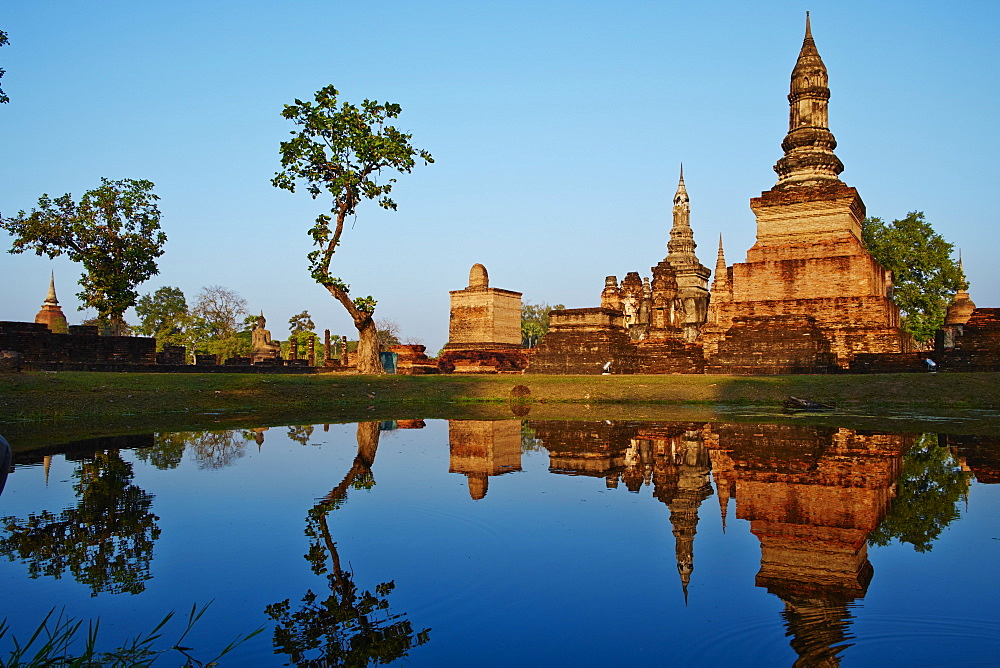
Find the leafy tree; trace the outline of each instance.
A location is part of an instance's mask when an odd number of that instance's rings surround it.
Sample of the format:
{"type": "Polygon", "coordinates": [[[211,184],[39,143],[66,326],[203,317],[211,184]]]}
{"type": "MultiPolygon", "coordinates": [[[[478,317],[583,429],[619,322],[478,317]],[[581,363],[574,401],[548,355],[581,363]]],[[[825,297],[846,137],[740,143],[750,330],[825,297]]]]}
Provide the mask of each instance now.
{"type": "Polygon", "coordinates": [[[897,494],[887,515],[869,537],[870,544],[886,546],[894,539],[902,543],[910,543],[916,552],[926,552],[932,550],[932,543],[949,524],[959,517],[958,501],[968,492],[970,477],[954,459],[949,448],[939,444],[934,434],[923,434],[903,458],[903,468],[897,494]]]}
{"type": "Polygon", "coordinates": [[[311,590],[307,591],[298,610],[292,611],[290,599],[268,605],[265,612],[276,622],[273,639],[276,651],[287,655],[295,666],[363,666],[386,663],[406,656],[411,648],[429,642],[429,628],[415,633],[411,623],[403,614],[390,614],[388,596],[395,586],[393,581],[380,583],[371,590],[361,591],[354,582],[354,573],[344,567],[328,521],[329,513],[344,504],[350,489],[370,489],[374,484],[372,469],[379,440],[379,422],[358,423],[357,432],[358,451],[351,468],[340,483],[309,510],[305,534],[310,538],[310,548],[305,557],[316,575],[325,575],[331,593],[324,600],[311,590]]]}
{"type": "Polygon", "coordinates": [[[307,309],[289,319],[289,329],[292,335],[307,331],[312,333],[315,329],[315,325],[307,309]]]}
{"type": "Polygon", "coordinates": [[[191,317],[184,294],[180,288],[164,286],[152,293],[141,296],[134,309],[140,320],[140,325],[134,329],[142,335],[156,337],[157,350],[162,350],[164,346],[177,345],[188,345],[187,329],[191,323],[191,317]]]}
{"type": "Polygon", "coordinates": [[[338,91],[331,84],[316,92],[313,102],[298,100],[284,107],[281,115],[300,128],[292,132],[293,138],[280,144],[282,170],[272,180],[273,186],[293,192],[300,181],[314,199],[325,193],[332,198],[332,216],[320,213],[309,233],[317,249],[307,254],[311,276],[345,307],[359,333],[358,368],[360,373],[378,374],[383,372],[378,356],[377,332],[373,317],[377,301],[371,296],[350,299],[348,283],[330,273],[331,260],[340,243],[345,224],[363,200],[375,200],[382,208],[396,210],[396,203],[389,197],[395,178],[378,181],[384,169],[408,174],[415,165],[415,156],[430,164],[434,160],[427,151],[415,149],[410,143],[411,136],[385,123],[401,114],[401,107],[397,104],[365,100],[359,107],[343,101],[338,108],[338,91]]]}
{"type": "MultiPolygon", "coordinates": [[[[307,346],[309,339],[316,337],[315,326],[307,310],[292,317],[289,321],[289,328],[290,332],[289,341],[294,342],[297,346],[298,357],[301,358],[307,353],[307,346]]],[[[319,347],[317,347],[317,353],[319,353],[319,347]]]]}
{"type": "Polygon", "coordinates": [[[954,292],[967,286],[960,267],[952,258],[953,246],[936,233],[921,212],[911,212],[904,218],[887,224],[880,218],[870,217],[863,220],[862,231],[864,244],[879,263],[893,272],[894,298],[902,313],[902,328],[911,334],[917,342],[922,343],[932,340],[937,330],[943,325],[948,304],[954,292]]]}
{"type": "MultiPolygon", "coordinates": [[[[0,46],[3,46],[9,43],[8,35],[4,31],[0,31],[0,46]]],[[[2,88],[0,88],[0,103],[9,103],[9,97],[3,92],[2,88]]],[[[4,68],[0,68],[0,78],[2,78],[5,72],[4,68]]]]}
{"type": "Polygon", "coordinates": [[[522,345],[526,348],[533,348],[547,332],[549,328],[549,313],[553,310],[565,309],[564,305],[558,304],[552,307],[545,303],[535,304],[524,302],[521,308],[521,319],[522,345]]]}
{"type": "Polygon", "coordinates": [[[78,295],[84,307],[95,307],[101,321],[108,323],[113,333],[118,334],[124,331],[123,313],[136,303],[138,295],[134,288],[159,272],[155,259],[162,255],[166,236],[160,229],[160,214],[155,201],[159,199],[152,191],[154,185],[151,181],[126,179],[115,181],[102,178],[100,187],[85,192],[77,204],[69,193],[53,200],[45,193],[38,199],[38,208],[28,213],[21,210],[15,218],[0,218],[0,227],[15,237],[10,253],[18,254],[28,250],[53,258],[66,253],[72,261],[81,263],[85,271],[79,282],[83,289],[78,295]]]}
{"type": "Polygon", "coordinates": [[[30,577],[49,576],[59,578],[68,570],[77,581],[90,587],[93,596],[101,592],[138,594],[145,589],[145,581],[149,579],[153,545],[161,532],[156,523],[159,518],[150,511],[153,497],[132,483],[133,474],[132,465],[122,459],[117,450],[95,452],[92,460],[83,463],[73,474],[77,481],[73,488],[79,498],[77,505],[57,513],[45,510],[24,519],[5,517],[1,520],[8,535],[0,540],[0,553],[11,560],[20,559],[28,564],[30,577]]]}
{"type": "Polygon", "coordinates": [[[241,326],[247,313],[247,302],[237,292],[221,286],[214,285],[203,287],[199,293],[192,311],[191,339],[193,347],[225,358],[250,355],[252,346],[248,338],[239,336],[241,326]]]}

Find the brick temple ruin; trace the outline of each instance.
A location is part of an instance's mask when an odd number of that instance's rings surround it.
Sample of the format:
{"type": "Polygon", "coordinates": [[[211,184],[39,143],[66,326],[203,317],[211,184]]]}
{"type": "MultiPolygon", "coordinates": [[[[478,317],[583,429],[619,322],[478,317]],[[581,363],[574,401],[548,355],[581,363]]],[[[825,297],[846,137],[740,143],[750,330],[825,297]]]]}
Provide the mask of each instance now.
{"type": "Polygon", "coordinates": [[[470,269],[469,284],[465,289],[450,291],[449,339],[438,358],[438,364],[442,371],[463,373],[521,371],[527,366],[527,357],[522,347],[521,326],[521,292],[489,287],[488,273],[484,265],[477,263],[470,269]]]}
{"type": "MultiPolygon", "coordinates": [[[[900,312],[892,297],[892,275],[863,247],[861,225],[867,211],[859,193],[838,178],[845,167],[833,151],[838,145],[828,125],[828,73],[814,42],[807,13],[804,41],[791,75],[789,129],[782,143],[784,154],[774,167],[778,180],[772,188],[749,200],[757,225],[756,241],[743,262],[726,265],[721,236],[712,287],[707,286],[712,272],[698,261],[690,219],[690,205],[682,170],[674,200],[667,256],[644,278],[633,270],[619,283],[614,275],[606,278],[599,307],[552,311],[549,332],[534,351],[529,373],[700,373],[755,374],[905,371],[924,370],[928,351],[917,351],[911,337],[900,328],[900,312]]],[[[1000,309],[977,309],[963,291],[949,309],[948,321],[933,356],[942,370],[1000,370],[1000,309]]]]}
{"type": "MultiPolygon", "coordinates": [[[[749,202],[756,219],[756,238],[744,261],[727,265],[721,237],[714,273],[697,258],[689,198],[682,167],[674,197],[666,256],[643,277],[638,270],[605,278],[599,307],[552,310],[550,328],[535,350],[523,350],[521,334],[521,293],[491,287],[485,266],[473,264],[466,289],[450,291],[449,339],[437,360],[427,356],[423,345],[394,345],[398,374],[453,373],[632,374],[637,373],[744,374],[917,372],[926,370],[929,357],[941,371],[1000,371],[1000,309],[977,308],[965,290],[956,294],[932,351],[920,350],[900,327],[900,310],[893,300],[892,276],[864,247],[861,228],[867,211],[859,192],[839,179],[845,167],[835,153],[838,143],[830,130],[828,73],[816,47],[807,13],[804,39],[790,78],[788,131],[781,145],[784,153],[774,166],[778,182],[749,202]]],[[[96,328],[68,327],[55,296],[54,278],[35,323],[0,323],[0,364],[11,355],[36,368],[116,369],[185,364],[186,351],[173,347],[157,353],[153,339],[97,336],[96,328]]],[[[314,340],[302,360],[293,345],[286,360],[262,324],[253,332],[253,356],[222,361],[206,355],[197,356],[197,366],[283,369],[313,368],[316,358],[314,340]]],[[[353,355],[344,350],[334,364],[327,332],[324,370],[350,368],[353,355]]]]}

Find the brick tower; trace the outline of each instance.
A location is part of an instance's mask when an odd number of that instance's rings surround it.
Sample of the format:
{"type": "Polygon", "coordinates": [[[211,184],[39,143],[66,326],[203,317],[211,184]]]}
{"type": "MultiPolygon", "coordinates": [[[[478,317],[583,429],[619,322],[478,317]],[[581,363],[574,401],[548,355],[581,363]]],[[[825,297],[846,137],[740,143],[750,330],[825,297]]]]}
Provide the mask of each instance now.
{"type": "Polygon", "coordinates": [[[756,242],[747,252],[746,263],[735,263],[728,271],[728,289],[712,296],[712,317],[701,340],[710,359],[709,372],[812,372],[847,366],[855,354],[863,352],[901,352],[910,345],[899,327],[899,310],[892,300],[891,275],[865,249],[860,238],[865,207],[857,191],[838,178],[844,167],[834,152],[837,144],[828,124],[829,76],[814,42],[807,13],[805,37],[791,76],[789,130],[782,144],[784,155],[774,167],[779,179],[774,187],[749,201],[757,220],[756,242]]]}

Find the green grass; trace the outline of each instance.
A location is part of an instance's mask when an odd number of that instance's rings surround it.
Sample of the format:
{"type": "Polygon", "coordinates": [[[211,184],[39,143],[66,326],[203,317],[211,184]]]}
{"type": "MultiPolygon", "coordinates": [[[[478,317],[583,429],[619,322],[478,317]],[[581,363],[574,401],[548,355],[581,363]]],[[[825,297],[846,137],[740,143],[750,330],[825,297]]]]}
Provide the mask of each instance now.
{"type": "Polygon", "coordinates": [[[785,396],[792,395],[834,405],[848,411],[871,413],[907,412],[943,416],[957,410],[1000,411],[1000,373],[769,376],[761,377],[682,375],[613,376],[484,375],[407,376],[215,374],[153,374],[62,372],[29,372],[0,374],[0,434],[20,436],[19,443],[63,440],[62,435],[78,438],[115,433],[162,431],[195,427],[212,428],[385,419],[452,417],[491,418],[510,416],[511,389],[520,384],[528,387],[531,417],[598,415],[625,419],[673,415],[708,415],[719,410],[777,410],[785,396]]]}

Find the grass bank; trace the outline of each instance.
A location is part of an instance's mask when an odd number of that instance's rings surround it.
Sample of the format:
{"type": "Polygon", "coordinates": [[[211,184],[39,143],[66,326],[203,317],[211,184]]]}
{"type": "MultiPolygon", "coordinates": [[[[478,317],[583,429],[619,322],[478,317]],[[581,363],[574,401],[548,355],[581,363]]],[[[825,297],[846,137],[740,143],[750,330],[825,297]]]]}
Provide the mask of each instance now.
{"type": "Polygon", "coordinates": [[[785,397],[791,395],[831,404],[843,410],[875,414],[905,412],[944,416],[953,411],[1000,411],[1000,373],[770,376],[764,377],[671,375],[639,376],[553,376],[531,375],[472,376],[362,376],[358,375],[152,374],[62,372],[32,372],[0,375],[0,434],[20,436],[22,442],[54,437],[52,432],[82,436],[214,426],[225,427],[409,418],[509,418],[512,388],[522,384],[531,392],[521,403],[530,409],[532,418],[579,416],[581,411],[602,418],[690,419],[698,419],[719,410],[776,411],[785,397]]]}

